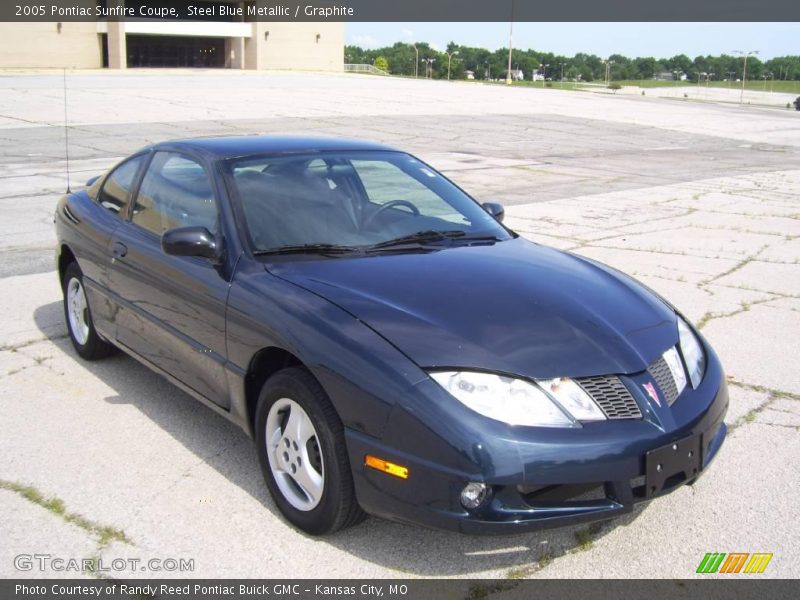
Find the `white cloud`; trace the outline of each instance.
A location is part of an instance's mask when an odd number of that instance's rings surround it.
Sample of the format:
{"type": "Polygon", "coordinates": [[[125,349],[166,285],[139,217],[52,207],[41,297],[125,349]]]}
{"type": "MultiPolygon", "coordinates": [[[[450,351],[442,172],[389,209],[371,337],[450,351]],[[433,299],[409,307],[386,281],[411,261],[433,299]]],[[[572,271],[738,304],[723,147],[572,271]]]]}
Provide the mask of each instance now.
{"type": "Polygon", "coordinates": [[[351,36],[351,42],[355,45],[364,48],[376,48],[380,46],[380,42],[376,38],[371,35],[367,34],[361,35],[355,35],[351,36]]]}
{"type": "Polygon", "coordinates": [[[438,44],[434,42],[430,42],[430,44],[429,44],[432,49],[438,52],[442,52],[443,51],[441,46],[438,44]]]}
{"type": "Polygon", "coordinates": [[[401,36],[405,39],[412,39],[414,36],[414,31],[411,30],[407,28],[403,28],[405,29],[401,29],[401,36]]]}

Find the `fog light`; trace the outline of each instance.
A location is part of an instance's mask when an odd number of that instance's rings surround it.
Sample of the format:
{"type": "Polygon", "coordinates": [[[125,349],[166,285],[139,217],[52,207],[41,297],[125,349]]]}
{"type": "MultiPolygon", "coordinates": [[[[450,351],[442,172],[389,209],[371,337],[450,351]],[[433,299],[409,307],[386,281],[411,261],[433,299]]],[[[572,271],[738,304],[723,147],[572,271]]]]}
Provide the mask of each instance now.
{"type": "Polygon", "coordinates": [[[489,495],[489,488],[485,483],[469,482],[462,491],[460,499],[461,503],[466,509],[472,510],[481,506],[487,499],[489,495]]]}

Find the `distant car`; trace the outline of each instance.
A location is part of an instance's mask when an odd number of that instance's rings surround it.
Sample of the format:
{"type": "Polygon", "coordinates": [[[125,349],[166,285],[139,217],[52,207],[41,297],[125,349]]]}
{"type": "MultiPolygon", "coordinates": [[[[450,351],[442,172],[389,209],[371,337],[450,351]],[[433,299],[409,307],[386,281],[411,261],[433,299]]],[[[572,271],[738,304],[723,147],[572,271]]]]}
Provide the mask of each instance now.
{"type": "Polygon", "coordinates": [[[69,333],[78,355],[92,361],[120,348],[253,436],[264,477],[277,507],[290,522],[310,534],[326,534],[357,523],[367,513],[397,521],[472,533],[508,533],[613,517],[699,477],[723,443],[728,399],[722,366],[705,340],[670,304],[626,275],[586,258],[527,241],[503,226],[501,204],[479,204],[430,166],[408,154],[371,143],[322,138],[234,137],[169,142],[151,146],[129,157],[83,189],[62,198],[56,210],[58,266],[69,333]]]}

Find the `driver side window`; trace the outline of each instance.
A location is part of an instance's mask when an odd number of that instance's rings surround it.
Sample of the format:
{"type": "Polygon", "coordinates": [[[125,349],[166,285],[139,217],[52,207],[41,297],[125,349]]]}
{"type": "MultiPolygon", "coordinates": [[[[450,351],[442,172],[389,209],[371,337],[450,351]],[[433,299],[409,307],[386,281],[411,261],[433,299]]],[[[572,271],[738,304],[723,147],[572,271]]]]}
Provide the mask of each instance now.
{"type": "Polygon", "coordinates": [[[160,236],[167,230],[180,227],[199,226],[206,227],[211,233],[215,233],[218,225],[218,214],[210,178],[202,165],[193,159],[176,153],[168,152],[156,152],[141,183],[133,210],[132,222],[160,236]]]}

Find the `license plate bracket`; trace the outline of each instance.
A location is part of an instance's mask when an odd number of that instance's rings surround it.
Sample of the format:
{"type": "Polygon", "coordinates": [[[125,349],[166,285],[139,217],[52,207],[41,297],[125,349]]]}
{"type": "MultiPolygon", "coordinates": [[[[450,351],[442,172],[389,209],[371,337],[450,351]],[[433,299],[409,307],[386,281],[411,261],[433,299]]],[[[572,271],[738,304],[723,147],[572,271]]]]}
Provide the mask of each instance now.
{"type": "Polygon", "coordinates": [[[676,441],[646,453],[646,496],[651,497],[696,477],[702,469],[702,434],[696,434],[676,441]]]}

